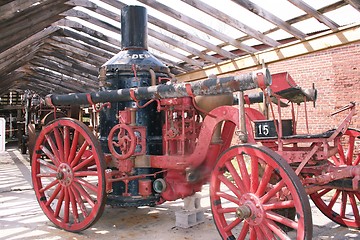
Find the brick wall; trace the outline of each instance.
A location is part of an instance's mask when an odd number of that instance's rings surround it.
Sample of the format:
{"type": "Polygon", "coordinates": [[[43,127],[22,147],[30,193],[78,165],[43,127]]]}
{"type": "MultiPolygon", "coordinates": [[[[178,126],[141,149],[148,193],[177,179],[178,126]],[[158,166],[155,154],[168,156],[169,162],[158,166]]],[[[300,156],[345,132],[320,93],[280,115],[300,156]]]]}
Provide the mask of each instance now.
{"type": "MultiPolygon", "coordinates": [[[[292,77],[298,85],[304,88],[311,88],[313,82],[318,91],[318,99],[316,103],[316,108],[313,108],[312,103],[307,103],[310,133],[315,133],[325,131],[335,127],[343,117],[341,114],[333,117],[327,116],[332,112],[351,101],[355,101],[358,114],[353,117],[351,127],[360,129],[360,42],[351,44],[305,55],[279,62],[273,63],[267,65],[271,73],[275,73],[287,71],[292,77]]],[[[303,103],[299,112],[298,133],[305,131],[305,125],[303,107],[303,103]]]]}

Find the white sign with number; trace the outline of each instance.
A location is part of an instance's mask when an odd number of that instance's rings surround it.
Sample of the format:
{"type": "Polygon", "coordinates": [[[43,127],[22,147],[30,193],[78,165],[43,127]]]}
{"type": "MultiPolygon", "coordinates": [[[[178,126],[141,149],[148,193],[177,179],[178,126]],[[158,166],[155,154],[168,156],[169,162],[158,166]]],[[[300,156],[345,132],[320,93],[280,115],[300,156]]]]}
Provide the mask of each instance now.
{"type": "Polygon", "coordinates": [[[5,151],[5,136],[6,120],[4,118],[0,118],[0,153],[5,151]]]}

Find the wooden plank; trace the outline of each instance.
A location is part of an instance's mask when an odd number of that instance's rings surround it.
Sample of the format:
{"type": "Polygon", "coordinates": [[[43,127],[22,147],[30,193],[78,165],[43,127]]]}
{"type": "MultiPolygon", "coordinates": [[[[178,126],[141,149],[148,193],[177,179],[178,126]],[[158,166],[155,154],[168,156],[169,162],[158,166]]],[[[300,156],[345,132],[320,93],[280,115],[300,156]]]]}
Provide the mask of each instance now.
{"type": "Polygon", "coordinates": [[[63,28],[59,30],[63,35],[70,37],[76,40],[82,41],[85,43],[104,50],[109,51],[107,52],[118,53],[120,50],[120,48],[112,46],[96,40],[97,39],[91,39],[83,35],[76,32],[76,31],[64,28],[63,28]]]}
{"type": "Polygon", "coordinates": [[[185,15],[165,5],[153,0],[138,0],[138,1],[147,5],[171,17],[189,25],[220,40],[224,42],[227,42],[232,45],[248,53],[252,54],[256,52],[257,51],[256,49],[252,47],[242,43],[233,38],[230,37],[212,28],[205,24],[185,15]]]}
{"type": "Polygon", "coordinates": [[[210,75],[214,74],[218,76],[253,67],[260,66],[262,61],[268,64],[275,62],[280,61],[306,54],[352,43],[360,41],[360,24],[349,26],[340,29],[338,32],[330,32],[319,34],[315,36],[307,38],[306,41],[286,44],[277,48],[263,51],[256,54],[256,57],[250,56],[242,57],[233,61],[228,61],[217,65],[206,67],[204,69],[176,76],[179,81],[192,81],[206,78],[210,75]]]}
{"type": "Polygon", "coordinates": [[[107,22],[101,20],[84,12],[75,9],[71,9],[61,14],[62,16],[71,17],[76,17],[86,21],[95,25],[103,28],[110,31],[120,33],[120,28],[113,25],[107,22]]]}
{"type": "Polygon", "coordinates": [[[223,22],[233,27],[262,42],[270,46],[274,47],[280,45],[280,43],[273,39],[252,28],[232,17],[205,3],[206,2],[191,0],[180,0],[192,6],[193,7],[198,9],[223,22]]]}
{"type": "Polygon", "coordinates": [[[29,37],[12,47],[4,51],[0,51],[0,59],[2,59],[11,54],[15,51],[19,49],[21,49],[35,42],[40,41],[45,38],[49,36],[51,34],[59,30],[59,27],[55,26],[50,26],[40,31],[29,37]]]}
{"type": "MultiPolygon", "coordinates": [[[[343,1],[339,1],[334,3],[317,10],[319,13],[324,14],[345,6],[348,5],[343,1]]],[[[305,14],[288,20],[286,22],[289,24],[294,24],[311,18],[312,17],[308,14],[305,14]]],[[[263,33],[265,34],[269,34],[276,31],[280,29],[279,27],[275,27],[263,33]]],[[[247,35],[246,37],[240,38],[241,41],[244,41],[250,39],[247,35]]]]}
{"type": "Polygon", "coordinates": [[[113,55],[104,50],[92,46],[87,44],[83,44],[77,41],[71,40],[73,39],[57,36],[53,36],[49,39],[52,39],[60,43],[62,43],[84,51],[92,53],[102,58],[106,59],[110,59],[113,55]]]}
{"type": "Polygon", "coordinates": [[[63,17],[58,14],[67,10],[72,7],[63,4],[61,0],[60,3],[56,3],[56,2],[40,7],[25,19],[24,20],[22,16],[16,19],[9,25],[0,27],[0,51],[7,49],[26,39],[36,33],[51,25],[54,22],[62,18],[63,17]]]}
{"type": "Polygon", "coordinates": [[[203,59],[210,62],[215,64],[221,62],[221,60],[220,59],[204,53],[180,41],[178,41],[173,38],[171,38],[156,31],[149,28],[148,30],[149,36],[155,37],[156,38],[165,43],[167,43],[177,48],[179,48],[203,59]]]}
{"type": "Polygon", "coordinates": [[[329,27],[332,30],[336,32],[339,26],[339,25],[326,16],[321,14],[315,9],[306,3],[301,0],[287,0],[291,3],[304,11],[310,15],[315,18],[322,23],[329,27]]]}
{"type": "Polygon", "coordinates": [[[21,14],[21,12],[29,8],[36,3],[40,3],[45,1],[43,0],[25,0],[27,1],[21,0],[16,0],[0,6],[0,12],[2,13],[0,16],[0,22],[11,18],[19,14],[21,14]]]}
{"type": "MultiPolygon", "coordinates": [[[[67,19],[62,19],[56,23],[56,25],[61,26],[69,27],[78,31],[81,32],[88,34],[88,35],[101,40],[105,41],[107,43],[112,44],[116,46],[121,46],[121,44],[120,40],[110,37],[102,33],[91,28],[85,26],[80,23],[67,19]]],[[[120,33],[120,29],[116,29],[118,30],[118,33],[120,33]]]]}
{"type": "Polygon", "coordinates": [[[52,71],[61,73],[66,75],[80,80],[84,82],[88,85],[92,87],[98,87],[98,80],[96,76],[83,72],[77,69],[72,68],[68,68],[68,67],[60,63],[42,59],[37,57],[34,57],[30,62],[31,65],[38,67],[43,67],[52,70],[52,71]]]}
{"type": "Polygon", "coordinates": [[[234,2],[238,4],[248,10],[261,17],[270,22],[299,39],[301,40],[308,36],[302,32],[284,21],[279,18],[273,14],[269,12],[257,5],[253,3],[248,0],[231,0],[234,2]]]}
{"type": "Polygon", "coordinates": [[[74,47],[73,46],[61,43],[58,42],[50,39],[47,39],[46,42],[47,43],[54,47],[56,47],[60,49],[63,49],[69,52],[73,52],[78,54],[81,57],[86,60],[87,63],[90,63],[95,66],[100,66],[108,60],[108,59],[94,54],[86,51],[83,51],[82,49],[74,47]]]}
{"type": "MultiPolygon", "coordinates": [[[[148,22],[159,27],[176,35],[189,41],[199,45],[217,53],[218,54],[224,57],[229,59],[233,59],[237,57],[237,55],[231,53],[219,47],[199,38],[198,37],[183,30],[179,28],[161,20],[149,14],[148,17],[148,22]]],[[[123,3],[115,0],[104,0],[102,1],[114,7],[120,9],[127,5],[123,3]]]]}

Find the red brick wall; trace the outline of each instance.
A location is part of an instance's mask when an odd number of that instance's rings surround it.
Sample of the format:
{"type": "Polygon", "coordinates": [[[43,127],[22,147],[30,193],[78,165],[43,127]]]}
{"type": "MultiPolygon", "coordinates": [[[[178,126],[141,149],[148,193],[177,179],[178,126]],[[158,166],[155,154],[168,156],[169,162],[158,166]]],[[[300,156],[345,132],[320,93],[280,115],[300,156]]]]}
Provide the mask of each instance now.
{"type": "MultiPolygon", "coordinates": [[[[284,61],[273,63],[267,65],[271,73],[275,73],[287,71],[301,88],[311,88],[313,82],[318,91],[318,99],[316,103],[316,108],[313,108],[312,103],[308,103],[309,128],[311,133],[321,132],[336,127],[343,117],[343,115],[329,117],[328,115],[340,107],[352,101],[356,102],[357,111],[359,114],[353,117],[351,127],[360,129],[360,42],[330,49],[289,59],[284,61]]],[[[299,113],[298,132],[305,132],[305,127],[304,114],[301,110],[299,113]]],[[[303,103],[301,109],[303,109],[303,103]]]]}

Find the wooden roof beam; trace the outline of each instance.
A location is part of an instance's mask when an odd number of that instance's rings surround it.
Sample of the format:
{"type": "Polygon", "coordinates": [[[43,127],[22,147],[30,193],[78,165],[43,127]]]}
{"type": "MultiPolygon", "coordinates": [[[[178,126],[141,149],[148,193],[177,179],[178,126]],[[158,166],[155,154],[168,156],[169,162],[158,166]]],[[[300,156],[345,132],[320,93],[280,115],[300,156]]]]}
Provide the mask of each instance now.
{"type": "Polygon", "coordinates": [[[205,2],[192,0],[180,0],[190,5],[195,8],[196,8],[221,21],[237,29],[267,45],[274,47],[275,47],[281,44],[277,41],[267,36],[245,24],[230,16],[207,4],[205,2]]]}
{"type": "Polygon", "coordinates": [[[44,0],[25,0],[27,1],[21,0],[16,0],[0,6],[0,12],[2,13],[0,16],[0,22],[11,18],[17,16],[15,15],[21,14],[21,12],[30,8],[33,4],[38,3],[44,2],[44,0]]]}
{"type": "Polygon", "coordinates": [[[69,38],[57,36],[52,36],[50,39],[58,42],[64,44],[68,45],[77,49],[80,49],[84,51],[84,52],[88,52],[96,55],[100,57],[108,60],[109,59],[114,55],[100,48],[97,48],[90,45],[79,42],[69,38]]]}
{"type": "Polygon", "coordinates": [[[23,16],[16,18],[16,21],[0,28],[0,51],[7,49],[26,39],[36,33],[41,31],[49,26],[56,21],[63,17],[58,14],[71,8],[71,6],[64,5],[61,1],[46,1],[51,3],[45,6],[41,6],[31,13],[28,17],[23,19],[23,16]]]}
{"type": "Polygon", "coordinates": [[[316,35],[312,37],[308,37],[307,41],[291,43],[272,49],[267,50],[257,53],[256,56],[244,56],[232,61],[227,61],[217,65],[205,67],[201,70],[176,76],[181,81],[192,81],[206,78],[212,74],[219,75],[228,74],[237,71],[255,67],[260,67],[262,60],[268,64],[274,62],[280,61],[310,53],[344,45],[360,41],[360,24],[348,27],[340,28],[338,32],[329,32],[316,35]]]}
{"type": "Polygon", "coordinates": [[[301,0],[287,0],[291,3],[304,11],[310,15],[315,18],[320,22],[324,24],[330,28],[331,30],[336,31],[338,30],[339,25],[326,16],[321,14],[315,9],[306,3],[301,0]]]}
{"type": "MultiPolygon", "coordinates": [[[[150,15],[148,15],[148,22],[174,34],[189,41],[201,46],[215,52],[221,56],[222,56],[229,59],[233,59],[237,57],[238,56],[234,54],[206,41],[199,38],[181,29],[167,23],[157,18],[150,15]]],[[[113,0],[101,0],[104,2],[114,7],[120,9],[122,8],[127,5],[123,3],[122,2],[113,0]]]]}
{"type": "Polygon", "coordinates": [[[31,66],[32,65],[38,67],[43,67],[52,70],[52,71],[61,73],[84,82],[88,85],[92,87],[98,87],[98,79],[96,76],[80,71],[77,69],[72,68],[68,68],[67,66],[57,62],[46,60],[36,57],[30,61],[31,66]]]}
{"type": "Polygon", "coordinates": [[[109,59],[104,58],[89,52],[84,51],[80,49],[77,49],[72,46],[56,42],[56,41],[48,39],[46,43],[52,46],[61,50],[65,50],[64,49],[69,52],[73,52],[77,54],[75,55],[81,57],[85,60],[85,62],[95,66],[95,67],[99,67],[109,59]]]}
{"type": "Polygon", "coordinates": [[[289,33],[299,39],[302,40],[308,36],[302,32],[276,16],[257,5],[253,3],[248,0],[231,0],[234,2],[248,10],[261,17],[277,26],[283,30],[289,33]]]}
{"type": "Polygon", "coordinates": [[[360,11],[360,4],[359,0],[343,0],[346,2],[356,9],[356,10],[360,11]]]}
{"type": "Polygon", "coordinates": [[[248,53],[252,54],[256,52],[257,51],[256,49],[252,47],[242,43],[212,28],[207,25],[187,16],[165,5],[153,0],[138,0],[138,1],[147,5],[178,20],[187,24],[222,41],[227,42],[232,45],[248,53]]]}
{"type": "MultiPolygon", "coordinates": [[[[163,42],[165,42],[176,47],[188,52],[211,63],[217,63],[221,62],[221,60],[217,58],[207,54],[205,54],[198,50],[188,45],[160,33],[150,28],[148,28],[148,32],[149,36],[151,36],[163,42]]],[[[115,21],[121,22],[120,10],[119,9],[119,14],[116,14],[110,11],[100,7],[95,4],[90,5],[92,6],[83,6],[89,9],[92,8],[93,11],[109,18],[115,21]]],[[[119,28],[119,32],[120,34],[120,30],[119,28]]]]}

